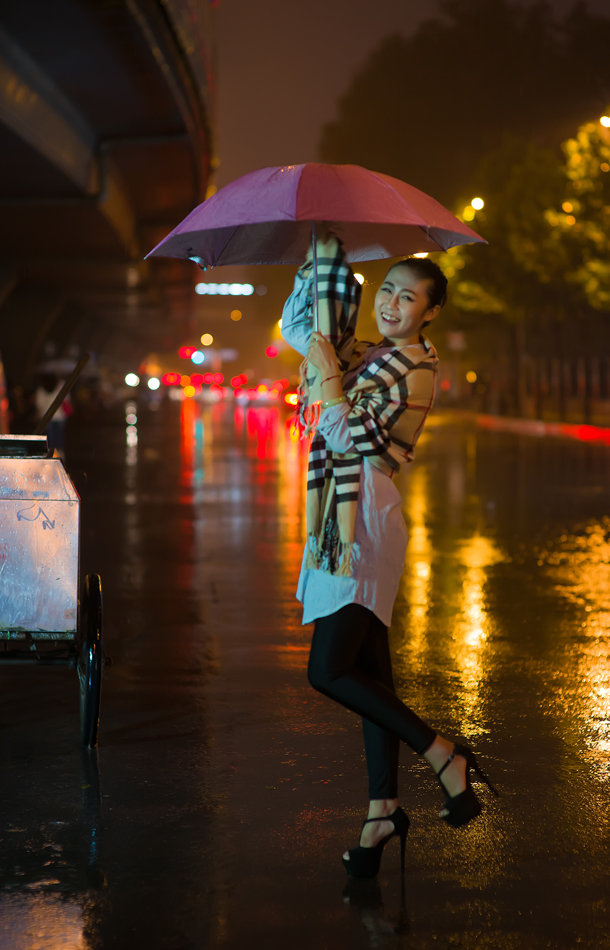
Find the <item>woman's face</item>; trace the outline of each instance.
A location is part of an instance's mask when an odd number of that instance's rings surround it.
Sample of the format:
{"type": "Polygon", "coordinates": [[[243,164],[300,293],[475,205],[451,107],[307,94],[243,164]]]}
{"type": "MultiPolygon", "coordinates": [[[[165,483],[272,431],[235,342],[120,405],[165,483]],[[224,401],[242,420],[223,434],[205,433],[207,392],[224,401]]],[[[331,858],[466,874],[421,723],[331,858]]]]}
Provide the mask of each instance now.
{"type": "Polygon", "coordinates": [[[419,278],[411,267],[398,265],[390,270],[376,294],[374,307],[377,326],[382,336],[398,346],[410,343],[417,343],[422,325],[425,321],[430,321],[440,310],[440,306],[430,307],[428,292],[431,282],[428,278],[419,278]]]}

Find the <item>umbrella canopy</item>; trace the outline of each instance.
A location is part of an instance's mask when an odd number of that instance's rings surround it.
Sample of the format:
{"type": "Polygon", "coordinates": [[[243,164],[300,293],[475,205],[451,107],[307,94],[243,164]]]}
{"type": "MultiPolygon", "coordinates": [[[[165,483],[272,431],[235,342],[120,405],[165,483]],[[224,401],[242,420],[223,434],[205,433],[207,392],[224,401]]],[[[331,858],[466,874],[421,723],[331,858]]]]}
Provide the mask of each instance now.
{"type": "Polygon", "coordinates": [[[418,252],[446,250],[457,245],[486,241],[431,197],[398,179],[354,165],[304,164],[264,168],[242,176],[221,189],[197,207],[147,255],[189,259],[203,267],[236,264],[301,264],[312,241],[312,226],[317,222],[327,222],[342,240],[348,261],[354,262],[401,256],[418,252]]]}

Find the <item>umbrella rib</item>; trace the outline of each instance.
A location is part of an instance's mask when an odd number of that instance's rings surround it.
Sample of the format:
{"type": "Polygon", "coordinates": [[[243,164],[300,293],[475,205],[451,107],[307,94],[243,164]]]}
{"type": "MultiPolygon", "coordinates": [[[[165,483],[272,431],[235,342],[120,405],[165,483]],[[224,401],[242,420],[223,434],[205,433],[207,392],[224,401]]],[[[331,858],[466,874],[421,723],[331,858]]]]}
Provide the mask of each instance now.
{"type": "MultiPolygon", "coordinates": [[[[214,268],[218,259],[221,258],[229,246],[236,233],[239,229],[239,225],[234,225],[227,228],[222,228],[214,229],[217,236],[225,231],[229,232],[225,241],[219,249],[216,244],[214,247],[214,257],[215,259],[211,264],[207,265],[197,264],[204,271],[210,268],[214,268]]],[[[194,256],[198,256],[194,248],[190,248],[188,252],[192,251],[194,256]]],[[[193,231],[192,234],[196,236],[197,232],[193,231]]]]}

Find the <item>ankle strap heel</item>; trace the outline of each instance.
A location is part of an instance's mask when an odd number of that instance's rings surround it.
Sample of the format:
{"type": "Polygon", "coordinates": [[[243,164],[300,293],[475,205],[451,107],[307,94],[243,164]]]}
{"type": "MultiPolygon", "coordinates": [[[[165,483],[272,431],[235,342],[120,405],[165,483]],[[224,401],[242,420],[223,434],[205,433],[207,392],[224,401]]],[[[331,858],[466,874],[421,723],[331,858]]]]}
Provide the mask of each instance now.
{"type": "Polygon", "coordinates": [[[347,872],[351,877],[366,878],[371,878],[376,876],[379,870],[384,847],[392,837],[399,836],[401,845],[400,856],[400,872],[404,874],[406,847],[406,839],[410,823],[409,818],[400,806],[392,815],[365,819],[363,825],[373,822],[385,821],[392,822],[393,830],[385,836],[373,847],[364,847],[360,845],[349,851],[349,858],[342,859],[347,872]]]}
{"type": "Polygon", "coordinates": [[[482,806],[472,787],[469,772],[471,768],[495,796],[499,798],[499,792],[492,784],[487,775],[482,771],[474,754],[471,749],[463,745],[455,744],[452,753],[437,774],[438,781],[446,796],[444,807],[447,813],[443,816],[443,820],[454,827],[463,826],[480,814],[482,810],[482,806]],[[442,774],[455,758],[457,756],[462,756],[466,761],[466,787],[464,791],[454,796],[449,796],[441,778],[442,774]]]}

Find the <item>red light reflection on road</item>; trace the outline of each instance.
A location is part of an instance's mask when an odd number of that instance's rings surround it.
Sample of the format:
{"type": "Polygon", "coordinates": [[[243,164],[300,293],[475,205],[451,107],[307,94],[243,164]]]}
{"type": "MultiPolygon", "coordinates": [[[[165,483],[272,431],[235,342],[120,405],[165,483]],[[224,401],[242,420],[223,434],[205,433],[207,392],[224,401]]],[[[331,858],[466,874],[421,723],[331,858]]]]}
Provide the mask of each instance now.
{"type": "Polygon", "coordinates": [[[194,457],[195,443],[194,436],[196,409],[196,402],[192,399],[184,399],[181,404],[180,427],[180,444],[182,484],[190,485],[192,481],[192,474],[194,467],[194,457]]]}
{"type": "Polygon", "coordinates": [[[256,448],[256,457],[260,460],[269,460],[277,455],[277,434],[279,418],[279,412],[277,408],[258,407],[246,409],[246,429],[248,437],[254,441],[256,448]]]}
{"type": "Polygon", "coordinates": [[[610,445],[610,428],[585,424],[573,424],[558,422],[548,422],[540,420],[487,416],[477,416],[477,424],[480,428],[502,431],[510,431],[542,437],[543,436],[565,437],[587,442],[597,442],[610,445]]]}

